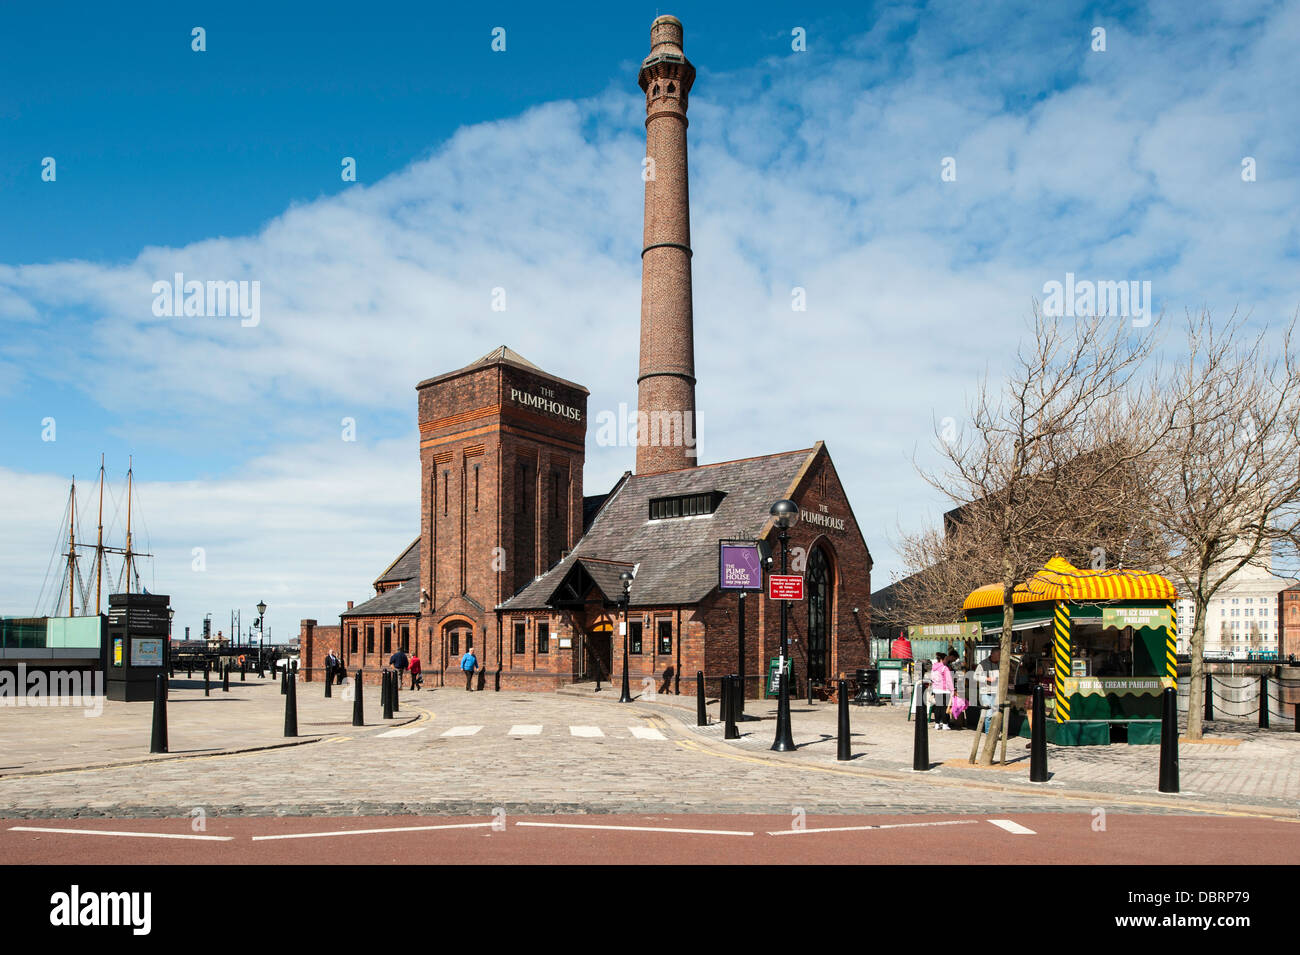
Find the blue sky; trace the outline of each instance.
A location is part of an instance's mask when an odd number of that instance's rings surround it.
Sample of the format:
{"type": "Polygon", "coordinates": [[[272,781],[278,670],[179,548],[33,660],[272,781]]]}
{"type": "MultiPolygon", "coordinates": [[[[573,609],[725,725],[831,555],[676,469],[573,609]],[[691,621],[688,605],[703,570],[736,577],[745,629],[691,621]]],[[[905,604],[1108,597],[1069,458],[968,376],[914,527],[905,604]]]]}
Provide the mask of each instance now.
{"type": "MultiPolygon", "coordinates": [[[[335,616],[415,533],[418,503],[413,384],[504,345],[592,390],[591,415],[635,402],[643,116],[635,75],[656,12],[679,15],[699,77],[691,100],[691,175],[701,456],[706,462],[828,441],[877,561],[876,587],[896,568],[889,540],[943,506],[917,479],[908,458],[929,444],[933,418],[961,418],[965,397],[985,370],[996,379],[1046,281],[1079,277],[1151,281],[1158,309],[1248,310],[1256,322],[1278,323],[1297,309],[1300,76],[1292,65],[1300,21],[1296,2],[1214,4],[792,4],[566,5],[146,4],[0,8],[0,515],[0,613],[33,610],[71,473],[90,479],[102,450],[119,476],[134,453],[158,590],[173,592],[180,620],[268,599],[283,623],[335,616]],[[151,284],[180,270],[191,278],[260,281],[262,321],[153,316],[151,284]],[[340,180],[341,158],[355,157],[358,182],[340,180]],[[792,288],[806,289],[808,312],[791,313],[792,288]],[[340,441],[342,419],[357,420],[357,441],[340,441]],[[495,287],[509,294],[505,313],[488,307],[495,287]],[[191,50],[192,27],[206,29],[206,52],[191,50]],[[793,28],[806,30],[807,52],[791,50],[793,28]],[[44,418],[56,419],[57,441],[41,441],[44,418]],[[506,29],[506,52],[491,51],[496,26],[506,29]],[[45,156],[56,160],[56,181],[41,181],[45,156]],[[946,156],[956,160],[956,181],[940,179],[946,156]],[[205,549],[206,570],[192,571],[193,548],[205,549]]],[[[587,493],[605,488],[633,461],[630,448],[598,448],[590,435],[587,493]]]]}

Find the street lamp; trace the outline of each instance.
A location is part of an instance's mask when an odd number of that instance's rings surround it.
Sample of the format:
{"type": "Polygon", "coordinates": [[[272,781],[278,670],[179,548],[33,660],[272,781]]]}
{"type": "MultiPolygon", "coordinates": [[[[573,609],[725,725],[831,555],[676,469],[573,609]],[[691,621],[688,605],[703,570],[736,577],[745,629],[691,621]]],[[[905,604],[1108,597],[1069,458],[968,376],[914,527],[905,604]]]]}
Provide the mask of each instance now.
{"type": "MultiPolygon", "coordinates": [[[[792,751],[795,747],[792,735],[789,694],[789,679],[787,671],[788,643],[788,600],[781,600],[780,634],[779,691],[776,733],[772,750],[781,752],[792,751]]],[[[794,524],[799,512],[798,505],[789,499],[781,499],[771,506],[770,513],[778,530],[781,547],[781,573],[786,574],[788,570],[788,528],[794,524]]]]}
{"type": "Polygon", "coordinates": [[[255,608],[258,610],[259,644],[259,659],[264,661],[264,617],[266,606],[265,601],[259,601],[255,608]]]}
{"type": "Polygon", "coordinates": [[[628,670],[629,666],[628,645],[628,610],[630,599],[630,587],[633,580],[633,574],[625,570],[620,574],[619,578],[622,583],[623,591],[620,599],[622,604],[623,616],[622,624],[623,636],[622,689],[619,703],[632,703],[632,698],[630,694],[628,670]]]}

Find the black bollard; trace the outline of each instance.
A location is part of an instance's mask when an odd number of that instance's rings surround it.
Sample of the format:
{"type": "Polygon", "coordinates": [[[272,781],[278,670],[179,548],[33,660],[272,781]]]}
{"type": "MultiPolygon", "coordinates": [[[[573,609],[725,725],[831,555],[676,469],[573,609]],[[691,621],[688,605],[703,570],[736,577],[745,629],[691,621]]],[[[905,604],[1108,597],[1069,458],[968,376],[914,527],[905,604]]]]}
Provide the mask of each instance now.
{"type": "Polygon", "coordinates": [[[282,695],[287,694],[287,689],[288,665],[280,671],[280,691],[282,695]]]}
{"type": "Polygon", "coordinates": [[[296,738],[298,734],[296,704],[296,680],[291,673],[287,678],[286,683],[284,735],[287,738],[296,738]]]}
{"type": "Polygon", "coordinates": [[[393,713],[400,713],[400,688],[402,677],[402,671],[393,671],[391,679],[390,693],[392,704],[393,713]]]}
{"type": "Polygon", "coordinates": [[[734,700],[736,689],[735,684],[738,678],[733,675],[723,677],[725,692],[725,720],[724,739],[739,739],[740,735],[736,726],[734,700]]]}
{"type": "Polygon", "coordinates": [[[1262,673],[1260,677],[1259,706],[1259,710],[1258,727],[1264,729],[1268,729],[1270,714],[1268,688],[1268,676],[1262,673]]]}
{"type": "Polygon", "coordinates": [[[392,676],[390,671],[384,671],[383,677],[382,698],[382,718],[388,720],[393,718],[392,691],[392,676]]]}
{"type": "Polygon", "coordinates": [[[240,682],[246,682],[247,668],[247,661],[245,659],[240,661],[240,682]]]}
{"type": "Polygon", "coordinates": [[[222,691],[228,693],[229,691],[229,671],[230,669],[229,664],[223,665],[222,674],[222,691]]]}
{"type": "Polygon", "coordinates": [[[1030,782],[1048,782],[1046,738],[1045,693],[1044,688],[1040,683],[1034,687],[1033,703],[1033,719],[1031,747],[1030,782]]]}
{"type": "Polygon", "coordinates": [[[1214,719],[1213,700],[1213,676],[1209,673],[1205,673],[1204,706],[1204,719],[1208,721],[1214,719]]]}
{"type": "Polygon", "coordinates": [[[192,663],[187,664],[187,680],[192,678],[192,663]]]}
{"type": "Polygon", "coordinates": [[[727,715],[730,711],[729,698],[730,685],[727,676],[720,677],[719,696],[719,721],[725,723],[727,715]]]}
{"type": "Polygon", "coordinates": [[[1165,688],[1163,695],[1163,710],[1160,757],[1159,791],[1163,793],[1179,793],[1178,725],[1177,706],[1177,691],[1173,688],[1165,688]]]}
{"type": "Polygon", "coordinates": [[[167,716],[166,706],[167,698],[167,690],[164,676],[158,673],[156,681],[150,753],[168,753],[167,716]]]}
{"type": "Polygon", "coordinates": [[[914,717],[915,726],[914,731],[914,748],[913,771],[928,771],[929,767],[928,744],[928,721],[924,704],[923,701],[916,706],[914,717]]]}
{"type": "Polygon", "coordinates": [[[705,695],[704,676],[702,671],[697,671],[696,698],[697,696],[697,726],[708,726],[708,721],[705,695]]]}
{"type": "Polygon", "coordinates": [[[327,667],[324,690],[324,698],[332,698],[332,686],[334,678],[334,667],[327,667]]]}
{"type": "Polygon", "coordinates": [[[1294,727],[1294,731],[1300,733],[1300,700],[1297,700],[1294,704],[1293,717],[1294,727]]]}
{"type": "Polygon", "coordinates": [[[205,664],[204,671],[204,693],[206,697],[210,695],[210,668],[205,664]]]}
{"type": "Polygon", "coordinates": [[[744,689],[742,679],[739,674],[732,674],[732,691],[730,695],[730,699],[733,715],[733,720],[738,723],[743,721],[743,697],[744,689]]]}
{"type": "Polygon", "coordinates": [[[362,694],[362,673],[359,669],[356,673],[353,689],[354,689],[354,701],[352,721],[352,726],[364,726],[362,694]]]}
{"type": "Polygon", "coordinates": [[[839,680],[837,686],[838,710],[838,735],[837,760],[844,761],[851,759],[849,712],[849,702],[847,684],[847,680],[839,680]]]}

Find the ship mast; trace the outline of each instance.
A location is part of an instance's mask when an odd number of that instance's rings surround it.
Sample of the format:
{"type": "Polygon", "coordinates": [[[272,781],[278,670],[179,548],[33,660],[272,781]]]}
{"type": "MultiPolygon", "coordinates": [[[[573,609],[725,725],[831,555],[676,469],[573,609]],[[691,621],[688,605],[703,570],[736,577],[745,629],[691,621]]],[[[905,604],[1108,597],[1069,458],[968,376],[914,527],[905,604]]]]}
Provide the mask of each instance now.
{"type": "Polygon", "coordinates": [[[95,569],[96,583],[96,615],[101,614],[102,569],[104,553],[103,542],[103,526],[102,522],[103,502],[103,490],[105,473],[104,468],[104,456],[101,452],[98,524],[98,532],[96,550],[96,565],[95,569]]]}
{"type": "Polygon", "coordinates": [[[69,531],[68,571],[69,575],[69,616],[75,616],[74,598],[77,587],[75,525],[75,476],[74,474],[70,494],[69,531]]]}
{"type": "Polygon", "coordinates": [[[129,457],[128,480],[128,505],[126,539],[124,570],[126,578],[126,594],[132,593],[133,554],[132,543],[131,516],[132,512],[131,507],[133,480],[133,458],[129,457]]]}

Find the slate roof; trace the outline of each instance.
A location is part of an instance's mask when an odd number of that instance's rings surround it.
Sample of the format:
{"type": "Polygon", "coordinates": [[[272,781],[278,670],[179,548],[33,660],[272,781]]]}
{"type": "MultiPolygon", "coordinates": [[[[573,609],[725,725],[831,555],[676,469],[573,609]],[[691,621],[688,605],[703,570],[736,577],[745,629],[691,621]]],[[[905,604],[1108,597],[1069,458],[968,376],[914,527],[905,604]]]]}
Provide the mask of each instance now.
{"type": "Polygon", "coordinates": [[[376,589],[380,584],[395,583],[418,579],[420,571],[421,549],[421,540],[417,537],[375,581],[376,589]]]}
{"type": "Polygon", "coordinates": [[[415,614],[419,612],[418,588],[413,582],[389,590],[342,613],[342,617],[408,614],[415,614]]]}
{"type": "MultiPolygon", "coordinates": [[[[502,610],[543,609],[577,560],[589,559],[640,564],[631,591],[631,606],[693,604],[706,597],[718,584],[718,539],[732,537],[759,538],[768,522],[771,503],[791,493],[796,478],[821,447],[673,471],[642,475],[624,475],[572,553],[501,606],[502,610]],[[714,514],[650,521],[649,499],[709,491],[726,493],[714,514]]],[[[608,597],[622,593],[617,578],[623,567],[609,564],[609,575],[591,563],[584,566],[608,597]]]]}

